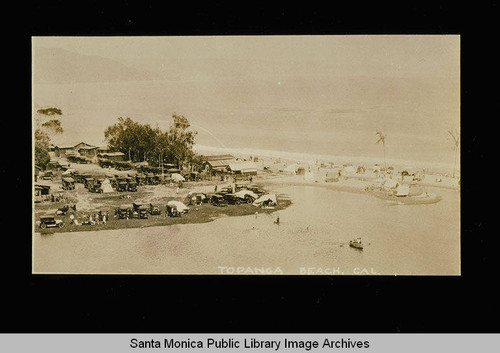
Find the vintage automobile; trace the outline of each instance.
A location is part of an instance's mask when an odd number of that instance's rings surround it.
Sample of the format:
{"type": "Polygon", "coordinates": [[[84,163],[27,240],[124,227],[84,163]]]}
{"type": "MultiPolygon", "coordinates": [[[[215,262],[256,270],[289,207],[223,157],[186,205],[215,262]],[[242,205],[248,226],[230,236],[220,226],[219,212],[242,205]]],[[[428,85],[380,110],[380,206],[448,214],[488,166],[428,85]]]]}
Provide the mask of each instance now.
{"type": "Polygon", "coordinates": [[[152,173],[148,173],[146,176],[148,186],[149,185],[158,185],[160,182],[159,176],[155,175],[152,173]]]}
{"type": "Polygon", "coordinates": [[[55,219],[55,217],[53,216],[41,216],[40,219],[40,227],[41,229],[50,228],[62,228],[64,225],[63,221],[59,219],[55,219]]]}
{"type": "Polygon", "coordinates": [[[136,192],[137,190],[137,181],[136,183],[135,178],[129,177],[126,178],[127,186],[127,191],[136,192]]]}
{"type": "Polygon", "coordinates": [[[69,206],[67,205],[64,206],[59,208],[58,208],[56,212],[57,215],[66,215],[66,214],[69,210],[69,206]]]}
{"type": "Polygon", "coordinates": [[[177,206],[173,205],[167,205],[166,208],[166,214],[170,217],[181,217],[181,212],[178,211],[177,206]]]}
{"type": "Polygon", "coordinates": [[[146,204],[134,203],[133,204],[133,211],[138,215],[135,217],[142,219],[146,219],[148,218],[148,214],[149,208],[146,204]]]}
{"type": "Polygon", "coordinates": [[[127,219],[132,217],[133,207],[130,205],[122,205],[117,208],[115,212],[119,219],[127,219]]]}
{"type": "Polygon", "coordinates": [[[219,207],[223,207],[227,206],[227,201],[225,200],[223,195],[219,194],[212,194],[210,198],[210,203],[215,206],[219,207]]]}
{"type": "Polygon", "coordinates": [[[91,177],[86,177],[84,180],[84,187],[88,189],[89,189],[89,185],[94,182],[95,179],[91,177]]]}
{"type": "Polygon", "coordinates": [[[202,193],[189,193],[187,197],[187,205],[200,205],[205,202],[205,203],[208,202],[208,199],[206,194],[202,193]]]}
{"type": "Polygon", "coordinates": [[[143,186],[141,185],[146,185],[147,179],[146,180],[146,175],[142,174],[143,173],[139,173],[135,175],[135,179],[137,184],[143,186]]]}
{"type": "Polygon", "coordinates": [[[75,188],[75,181],[73,178],[69,177],[63,177],[62,180],[62,189],[65,190],[74,190],[75,188]]]}
{"type": "Polygon", "coordinates": [[[52,171],[46,171],[41,177],[42,180],[53,180],[51,179],[55,176],[54,175],[52,171]]]}
{"type": "Polygon", "coordinates": [[[101,193],[103,192],[102,185],[101,187],[102,182],[101,181],[97,179],[91,178],[87,183],[87,187],[90,192],[97,193],[101,193]]]}
{"type": "Polygon", "coordinates": [[[124,192],[128,190],[128,183],[126,179],[127,178],[122,177],[118,177],[116,183],[116,190],[120,192],[124,192]]]}
{"type": "Polygon", "coordinates": [[[152,215],[161,215],[161,211],[159,206],[154,205],[150,203],[149,206],[149,213],[152,215]]]}
{"type": "Polygon", "coordinates": [[[243,200],[238,196],[234,194],[230,193],[225,193],[223,196],[225,201],[229,204],[238,205],[240,205],[241,204],[243,200]]]}

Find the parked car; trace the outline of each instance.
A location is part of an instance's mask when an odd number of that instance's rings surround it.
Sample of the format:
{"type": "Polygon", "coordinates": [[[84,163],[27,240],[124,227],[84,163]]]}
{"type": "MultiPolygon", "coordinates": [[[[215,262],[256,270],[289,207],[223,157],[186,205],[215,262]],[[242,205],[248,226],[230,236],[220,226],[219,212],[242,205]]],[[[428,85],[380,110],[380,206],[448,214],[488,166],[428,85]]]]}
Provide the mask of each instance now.
{"type": "Polygon", "coordinates": [[[150,203],[149,208],[149,213],[152,215],[161,215],[161,211],[159,206],[154,205],[150,203]]]}
{"type": "Polygon", "coordinates": [[[94,181],[95,180],[91,177],[88,177],[84,179],[84,187],[88,189],[89,189],[89,184],[93,183],[94,181]]]}
{"type": "Polygon", "coordinates": [[[137,181],[136,183],[135,178],[129,177],[126,178],[127,184],[127,191],[136,192],[137,190],[137,181]]]}
{"type": "Polygon", "coordinates": [[[150,185],[158,185],[160,182],[159,176],[155,175],[151,173],[150,173],[146,175],[147,184],[150,185]]]}
{"type": "Polygon", "coordinates": [[[208,202],[206,194],[202,193],[194,193],[192,194],[188,194],[188,198],[187,205],[200,205],[204,202],[208,202]]]}
{"type": "Polygon", "coordinates": [[[132,217],[132,209],[134,208],[129,205],[122,205],[118,207],[115,212],[117,215],[119,219],[123,219],[127,218],[127,219],[132,217]]]}
{"type": "Polygon", "coordinates": [[[103,191],[101,184],[102,186],[102,184],[100,180],[91,178],[87,182],[87,187],[90,192],[97,193],[102,193],[103,191]]]}
{"type": "Polygon", "coordinates": [[[215,194],[211,196],[210,201],[211,204],[218,207],[223,207],[227,206],[227,201],[225,200],[223,195],[219,194],[215,194]]]}
{"type": "Polygon", "coordinates": [[[117,179],[116,185],[116,190],[120,192],[124,192],[128,190],[128,183],[126,179],[127,178],[120,177],[118,178],[117,179]]]}
{"type": "Polygon", "coordinates": [[[135,217],[142,219],[146,219],[148,218],[148,214],[149,208],[146,204],[134,203],[133,204],[133,212],[137,214],[137,216],[135,217]]]}
{"type": "Polygon", "coordinates": [[[51,179],[55,176],[54,175],[52,171],[48,171],[44,172],[44,173],[41,178],[43,180],[53,180],[51,179]]]}
{"type": "Polygon", "coordinates": [[[41,216],[40,219],[40,227],[41,229],[50,228],[62,228],[64,225],[63,221],[59,219],[55,219],[55,217],[53,216],[41,216]]]}
{"type": "Polygon", "coordinates": [[[166,214],[171,217],[180,217],[181,215],[182,214],[178,211],[177,206],[173,205],[167,205],[166,208],[166,214]]]}
{"type": "Polygon", "coordinates": [[[223,195],[225,201],[229,204],[239,205],[242,203],[242,199],[236,195],[231,193],[227,193],[223,195]]]}
{"type": "Polygon", "coordinates": [[[65,190],[74,190],[75,188],[75,181],[73,178],[69,177],[63,177],[62,180],[62,189],[65,190]]]}
{"type": "Polygon", "coordinates": [[[142,186],[147,184],[147,180],[146,175],[139,173],[135,175],[135,179],[137,184],[142,186]]]}
{"type": "Polygon", "coordinates": [[[57,215],[66,215],[66,214],[69,210],[69,206],[66,205],[60,208],[58,208],[58,210],[56,212],[57,215]]]}

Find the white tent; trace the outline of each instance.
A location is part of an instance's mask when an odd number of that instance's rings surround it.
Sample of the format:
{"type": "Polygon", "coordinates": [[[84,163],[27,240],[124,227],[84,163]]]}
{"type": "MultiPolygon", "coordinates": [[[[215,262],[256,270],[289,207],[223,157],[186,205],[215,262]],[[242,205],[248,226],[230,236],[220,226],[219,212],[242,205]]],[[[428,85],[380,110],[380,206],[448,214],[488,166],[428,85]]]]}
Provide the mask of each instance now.
{"type": "Polygon", "coordinates": [[[172,200],[167,203],[168,206],[176,206],[178,211],[181,212],[188,212],[189,210],[189,208],[183,203],[179,201],[172,200]]]}
{"type": "Polygon", "coordinates": [[[111,184],[109,179],[107,178],[102,182],[101,187],[103,191],[103,193],[109,193],[114,191],[111,184]]]}
{"type": "Polygon", "coordinates": [[[273,205],[276,205],[277,203],[277,199],[275,194],[266,194],[262,196],[254,201],[253,204],[255,206],[260,206],[264,203],[263,202],[270,200],[273,205]]]}
{"type": "Polygon", "coordinates": [[[403,185],[399,185],[396,190],[396,196],[408,196],[410,187],[406,184],[401,184],[403,185]]]}
{"type": "Polygon", "coordinates": [[[185,181],[185,178],[181,175],[177,173],[173,173],[171,176],[171,179],[177,182],[181,181],[185,181]]]}

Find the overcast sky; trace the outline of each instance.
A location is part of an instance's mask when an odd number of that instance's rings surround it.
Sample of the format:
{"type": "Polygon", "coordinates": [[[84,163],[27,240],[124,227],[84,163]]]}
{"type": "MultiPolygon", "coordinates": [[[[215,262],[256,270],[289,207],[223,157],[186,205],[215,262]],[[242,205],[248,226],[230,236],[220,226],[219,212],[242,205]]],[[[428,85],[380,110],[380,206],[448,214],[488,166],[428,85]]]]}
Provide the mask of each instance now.
{"type": "Polygon", "coordinates": [[[328,66],[330,75],[409,76],[459,76],[460,37],[456,35],[445,36],[441,35],[415,36],[401,35],[379,36],[217,36],[177,37],[34,37],[34,46],[60,48],[87,55],[95,55],[119,60],[130,65],[156,71],[161,63],[170,61],[189,60],[200,61],[218,59],[224,59],[224,65],[228,65],[226,60],[283,62],[289,65],[297,64],[297,75],[303,69],[307,75],[307,67],[300,66],[301,63],[316,63],[328,66]]]}

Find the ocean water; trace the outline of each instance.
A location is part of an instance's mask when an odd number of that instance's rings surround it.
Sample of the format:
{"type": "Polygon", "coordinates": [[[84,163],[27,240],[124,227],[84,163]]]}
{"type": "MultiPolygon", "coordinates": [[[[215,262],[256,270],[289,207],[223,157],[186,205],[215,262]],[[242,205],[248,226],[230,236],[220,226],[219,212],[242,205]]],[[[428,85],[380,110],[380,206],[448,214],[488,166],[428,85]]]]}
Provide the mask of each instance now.
{"type": "Polygon", "coordinates": [[[386,275],[460,275],[460,204],[458,191],[438,189],[428,191],[440,194],[443,198],[439,203],[427,205],[406,205],[390,206],[384,201],[365,195],[330,190],[315,186],[295,186],[291,187],[278,187],[275,191],[289,195],[294,205],[273,215],[261,214],[242,217],[227,217],[203,224],[190,224],[159,227],[88,232],[56,233],[52,235],[34,234],[34,271],[48,273],[137,273],[216,274],[238,271],[238,267],[247,271],[279,271],[285,274],[386,275]],[[366,247],[362,251],[349,247],[348,241],[360,236],[366,247]],[[280,225],[273,223],[279,214],[280,225]]]}
{"type": "Polygon", "coordinates": [[[460,93],[458,87],[458,79],[342,77],[334,79],[287,77],[282,79],[186,81],[153,81],[112,83],[34,84],[33,89],[33,108],[52,106],[61,108],[64,134],[53,138],[56,144],[70,144],[82,141],[99,145],[104,144],[104,129],[115,123],[120,115],[167,129],[173,112],[185,115],[197,132],[196,144],[229,150],[243,148],[338,156],[359,156],[383,159],[382,145],[377,143],[376,129],[386,132],[386,154],[388,159],[411,160],[445,164],[452,168],[455,156],[453,142],[446,130],[460,128],[460,93]]]}

